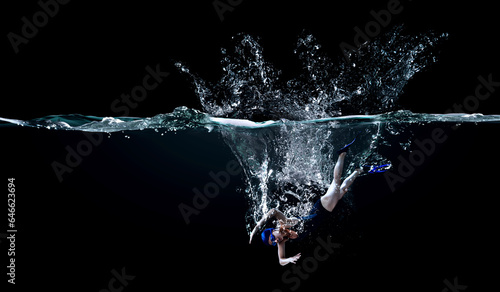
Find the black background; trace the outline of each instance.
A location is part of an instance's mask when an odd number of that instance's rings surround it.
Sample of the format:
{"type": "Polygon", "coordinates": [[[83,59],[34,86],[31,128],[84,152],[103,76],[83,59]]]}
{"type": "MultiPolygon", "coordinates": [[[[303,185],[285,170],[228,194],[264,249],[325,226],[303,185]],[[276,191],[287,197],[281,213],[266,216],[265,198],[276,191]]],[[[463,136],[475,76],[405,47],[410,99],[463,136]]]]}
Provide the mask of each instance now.
{"type": "MultiPolygon", "coordinates": [[[[292,286],[281,281],[281,275],[291,266],[279,267],[274,249],[267,249],[255,242],[249,246],[244,226],[245,199],[237,189],[243,187],[241,177],[237,177],[187,226],[177,208],[178,204],[191,201],[194,186],[200,188],[212,180],[207,173],[221,171],[233,157],[228,148],[216,148],[222,142],[211,134],[185,133],[160,135],[147,131],[129,139],[121,135],[106,139],[60,184],[50,165],[54,160],[64,161],[66,145],[76,145],[84,138],[81,133],[64,133],[39,129],[2,128],[2,180],[16,176],[18,230],[16,246],[17,288],[32,286],[56,290],[98,291],[107,287],[113,269],[136,276],[123,291],[144,291],[148,289],[219,290],[288,290],[292,286]],[[194,134],[200,143],[192,144],[194,134]]],[[[388,1],[243,1],[220,19],[211,1],[143,1],[106,3],[74,0],[60,6],[59,12],[15,53],[7,37],[8,32],[20,34],[23,15],[30,19],[40,8],[36,1],[5,3],[2,11],[4,43],[3,88],[0,116],[5,118],[28,119],[54,114],[76,113],[99,116],[116,116],[110,106],[113,101],[143,81],[146,66],[159,66],[170,75],[131,112],[130,116],[146,117],[169,112],[181,105],[201,109],[190,83],[172,65],[181,60],[202,77],[215,82],[220,76],[220,48],[230,45],[232,36],[244,32],[260,37],[266,59],[282,70],[285,76],[294,76],[299,69],[293,50],[299,33],[305,28],[313,33],[330,57],[342,56],[338,45],[343,41],[352,43],[355,26],[362,27],[373,18],[369,11],[385,9],[388,1]]],[[[390,192],[382,176],[367,178],[352,191],[364,204],[358,217],[364,238],[321,265],[309,278],[302,281],[300,289],[334,289],[338,291],[387,290],[443,291],[445,278],[468,286],[467,291],[484,291],[496,282],[489,267],[498,259],[494,251],[497,216],[495,203],[498,156],[498,127],[468,125],[447,133],[450,137],[394,192],[390,192]],[[381,191],[370,197],[378,187],[381,191]]],[[[500,80],[497,10],[494,2],[476,1],[472,3],[421,1],[400,1],[404,11],[394,16],[385,31],[398,24],[404,24],[408,33],[449,32],[450,38],[442,47],[438,62],[411,79],[400,100],[404,107],[415,112],[442,113],[475,92],[479,76],[493,75],[493,80],[500,80]]],[[[495,92],[476,109],[483,114],[499,114],[499,93],[495,92]]],[[[7,242],[2,238],[3,263],[7,263],[7,242]]],[[[422,129],[421,139],[429,138],[430,129],[422,129]]]]}

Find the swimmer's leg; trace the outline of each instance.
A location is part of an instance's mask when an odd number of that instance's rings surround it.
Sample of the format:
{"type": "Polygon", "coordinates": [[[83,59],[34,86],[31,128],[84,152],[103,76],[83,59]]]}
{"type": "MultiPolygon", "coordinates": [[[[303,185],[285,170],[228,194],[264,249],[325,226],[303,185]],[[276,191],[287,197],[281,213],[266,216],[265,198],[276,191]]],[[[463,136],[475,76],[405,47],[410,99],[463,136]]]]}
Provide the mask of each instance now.
{"type": "Polygon", "coordinates": [[[346,154],[347,153],[343,152],[339,156],[336,164],[334,168],[334,176],[333,180],[326,193],[326,194],[321,197],[321,203],[323,207],[327,210],[331,212],[340,198],[340,194],[341,178],[343,170],[344,159],[346,154]]]}
{"type": "Polygon", "coordinates": [[[344,153],[348,151],[350,146],[354,143],[356,139],[359,134],[350,142],[350,143],[344,146],[344,147],[337,151],[338,154],[344,153]]]}
{"type": "Polygon", "coordinates": [[[332,184],[334,183],[338,185],[340,185],[343,170],[344,160],[346,153],[344,152],[342,153],[340,153],[336,164],[335,163],[334,172],[334,179],[332,183],[332,184]]]}
{"type": "Polygon", "coordinates": [[[340,187],[340,197],[339,199],[343,197],[343,196],[348,190],[348,189],[357,177],[360,174],[364,172],[363,169],[359,168],[358,168],[349,176],[345,179],[340,187]]]}

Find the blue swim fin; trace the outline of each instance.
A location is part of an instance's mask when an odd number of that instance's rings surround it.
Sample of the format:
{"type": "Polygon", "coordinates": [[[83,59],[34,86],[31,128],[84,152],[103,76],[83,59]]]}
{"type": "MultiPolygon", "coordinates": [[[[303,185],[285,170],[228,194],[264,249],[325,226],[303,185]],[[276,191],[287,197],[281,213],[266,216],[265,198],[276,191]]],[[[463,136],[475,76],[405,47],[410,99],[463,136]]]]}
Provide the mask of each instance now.
{"type": "Polygon", "coordinates": [[[377,165],[365,165],[363,166],[363,170],[368,173],[382,173],[386,171],[391,168],[392,164],[388,163],[389,164],[377,165]]]}
{"type": "Polygon", "coordinates": [[[340,154],[348,151],[350,146],[354,143],[358,135],[356,135],[356,136],[350,143],[346,145],[342,148],[337,151],[337,154],[340,154]]]}

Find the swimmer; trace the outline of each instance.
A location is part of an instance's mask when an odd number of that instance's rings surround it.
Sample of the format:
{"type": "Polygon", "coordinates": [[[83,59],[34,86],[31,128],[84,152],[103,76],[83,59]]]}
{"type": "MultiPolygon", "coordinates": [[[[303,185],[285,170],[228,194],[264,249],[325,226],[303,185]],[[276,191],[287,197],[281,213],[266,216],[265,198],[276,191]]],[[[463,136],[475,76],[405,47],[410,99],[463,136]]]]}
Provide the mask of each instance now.
{"type": "MultiPolygon", "coordinates": [[[[313,220],[315,225],[331,216],[334,209],[357,177],[364,172],[372,173],[385,171],[390,166],[389,164],[378,166],[365,166],[358,168],[343,181],[341,179],[345,157],[349,147],[353,144],[355,140],[345,146],[337,152],[339,154],[337,162],[334,168],[334,178],[326,193],[316,202],[307,219],[313,220]]],[[[299,237],[298,233],[289,229],[299,222],[299,218],[287,218],[282,212],[275,208],[268,211],[252,230],[250,237],[250,243],[257,232],[266,222],[273,218],[278,221],[280,227],[265,229],[261,234],[261,238],[264,244],[270,246],[277,246],[279,262],[283,266],[290,263],[295,264],[302,254],[299,253],[292,257],[285,257],[285,243],[290,239],[295,239],[299,237]]]]}

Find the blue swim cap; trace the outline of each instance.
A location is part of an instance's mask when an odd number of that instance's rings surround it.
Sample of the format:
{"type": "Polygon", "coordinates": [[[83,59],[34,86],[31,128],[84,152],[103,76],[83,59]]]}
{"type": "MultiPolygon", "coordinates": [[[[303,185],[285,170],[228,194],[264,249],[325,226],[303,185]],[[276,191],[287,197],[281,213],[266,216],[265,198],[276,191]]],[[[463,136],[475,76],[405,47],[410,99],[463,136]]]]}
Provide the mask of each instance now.
{"type": "Polygon", "coordinates": [[[271,238],[272,246],[276,246],[275,238],[273,234],[272,235],[272,231],[274,231],[274,228],[267,228],[269,229],[265,229],[261,234],[261,237],[264,244],[270,246],[268,240],[270,236],[271,238]]]}

